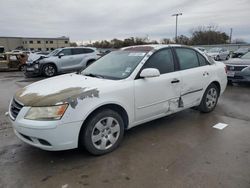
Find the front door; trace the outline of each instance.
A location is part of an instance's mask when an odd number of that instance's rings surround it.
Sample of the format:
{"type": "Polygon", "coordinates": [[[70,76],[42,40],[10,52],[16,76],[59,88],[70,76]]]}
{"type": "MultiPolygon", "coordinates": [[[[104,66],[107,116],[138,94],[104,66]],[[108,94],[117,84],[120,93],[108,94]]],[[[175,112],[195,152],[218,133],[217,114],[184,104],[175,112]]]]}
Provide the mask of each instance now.
{"type": "Polygon", "coordinates": [[[139,78],[135,79],[134,83],[135,93],[135,111],[136,121],[139,122],[169,113],[171,110],[175,111],[178,106],[178,100],[180,96],[181,77],[179,72],[175,72],[175,67],[171,49],[167,48],[154,53],[144,65],[142,69],[149,68],[155,68],[159,70],[161,74],[159,77],[147,78],[139,78]]]}

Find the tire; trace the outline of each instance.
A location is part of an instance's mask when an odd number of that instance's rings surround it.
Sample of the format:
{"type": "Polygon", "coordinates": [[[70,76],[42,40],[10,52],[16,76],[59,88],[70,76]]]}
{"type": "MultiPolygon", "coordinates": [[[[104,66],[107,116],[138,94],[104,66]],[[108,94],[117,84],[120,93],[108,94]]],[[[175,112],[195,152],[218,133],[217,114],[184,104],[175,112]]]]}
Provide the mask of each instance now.
{"type": "Polygon", "coordinates": [[[46,77],[50,77],[55,76],[57,72],[56,69],[55,65],[51,64],[48,64],[44,65],[44,66],[42,70],[43,75],[46,77]]]}
{"type": "Polygon", "coordinates": [[[218,54],[215,58],[216,61],[219,61],[220,60],[220,56],[218,54]]]}
{"type": "Polygon", "coordinates": [[[87,67],[96,61],[94,60],[90,60],[86,63],[86,67],[87,67]]]}
{"type": "Polygon", "coordinates": [[[21,72],[25,72],[26,68],[26,65],[21,65],[19,68],[19,69],[21,72]]]}
{"type": "Polygon", "coordinates": [[[216,85],[212,83],[212,84],[209,85],[204,94],[201,102],[199,106],[199,110],[204,113],[208,113],[213,111],[215,108],[217,104],[219,96],[219,90],[216,85]]]}
{"type": "Polygon", "coordinates": [[[233,84],[232,80],[228,80],[227,84],[232,86],[233,84]]]}
{"type": "Polygon", "coordinates": [[[94,155],[102,155],[111,152],[117,148],[121,142],[123,138],[124,132],[124,123],[122,117],[116,112],[112,110],[108,109],[106,109],[95,112],[86,123],[84,128],[83,131],[81,131],[79,140],[81,145],[85,147],[86,150],[90,153],[94,155]]]}

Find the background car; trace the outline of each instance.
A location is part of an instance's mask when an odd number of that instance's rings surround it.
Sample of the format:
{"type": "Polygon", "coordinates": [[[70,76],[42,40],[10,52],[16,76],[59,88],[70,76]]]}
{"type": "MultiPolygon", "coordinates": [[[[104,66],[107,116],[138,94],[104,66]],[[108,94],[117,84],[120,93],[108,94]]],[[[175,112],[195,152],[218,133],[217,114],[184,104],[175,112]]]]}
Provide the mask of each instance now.
{"type": "Polygon", "coordinates": [[[195,49],[197,49],[204,53],[207,53],[207,50],[203,47],[195,47],[195,49]]]}
{"type": "Polygon", "coordinates": [[[37,55],[40,56],[40,57],[31,62],[27,62],[27,65],[25,73],[26,76],[41,75],[43,75],[47,77],[51,77],[54,76],[59,73],[62,73],[78,71],[84,68],[92,63],[100,57],[98,52],[95,48],[83,47],[68,47],[66,48],[60,48],[53,51],[48,55],[46,56],[37,55]]]}
{"type": "Polygon", "coordinates": [[[2,55],[0,59],[0,71],[14,71],[19,70],[23,71],[25,64],[28,58],[27,54],[23,53],[19,53],[15,52],[16,53],[11,52],[7,52],[3,54],[2,55]]]}
{"type": "Polygon", "coordinates": [[[239,49],[234,52],[233,51],[232,58],[239,58],[244,55],[248,52],[249,52],[249,48],[239,48],[239,49]]]}
{"type": "Polygon", "coordinates": [[[225,63],[227,67],[227,73],[228,81],[231,82],[250,82],[250,52],[249,52],[244,55],[240,57],[242,58],[237,58],[231,59],[225,62],[225,63]]]}
{"type": "Polygon", "coordinates": [[[208,50],[207,55],[208,55],[218,61],[219,60],[228,60],[230,57],[230,52],[225,48],[212,48],[208,50]]]}

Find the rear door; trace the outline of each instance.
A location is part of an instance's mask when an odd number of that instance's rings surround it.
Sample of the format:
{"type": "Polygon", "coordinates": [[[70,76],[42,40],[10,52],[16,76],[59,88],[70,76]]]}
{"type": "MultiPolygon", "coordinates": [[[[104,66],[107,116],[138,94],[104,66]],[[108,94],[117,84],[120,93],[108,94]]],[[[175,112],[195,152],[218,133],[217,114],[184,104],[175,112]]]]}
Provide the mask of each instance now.
{"type": "Polygon", "coordinates": [[[147,78],[143,78],[137,77],[134,82],[135,94],[135,111],[136,121],[139,122],[169,113],[172,109],[174,111],[178,106],[177,101],[180,96],[181,77],[179,72],[175,72],[176,68],[174,61],[171,48],[168,48],[155,52],[144,65],[141,70],[148,68],[155,68],[159,70],[161,74],[159,77],[147,78]]]}
{"type": "Polygon", "coordinates": [[[201,54],[190,48],[178,47],[175,48],[176,55],[179,65],[180,72],[182,79],[181,93],[181,97],[184,109],[185,108],[186,108],[197,105],[199,104],[204,92],[206,89],[210,81],[212,74],[211,66],[201,54]]]}
{"type": "Polygon", "coordinates": [[[80,69],[83,65],[81,64],[83,61],[86,55],[86,51],[85,48],[74,48],[72,49],[75,61],[74,64],[74,68],[76,69],[80,69]]]}

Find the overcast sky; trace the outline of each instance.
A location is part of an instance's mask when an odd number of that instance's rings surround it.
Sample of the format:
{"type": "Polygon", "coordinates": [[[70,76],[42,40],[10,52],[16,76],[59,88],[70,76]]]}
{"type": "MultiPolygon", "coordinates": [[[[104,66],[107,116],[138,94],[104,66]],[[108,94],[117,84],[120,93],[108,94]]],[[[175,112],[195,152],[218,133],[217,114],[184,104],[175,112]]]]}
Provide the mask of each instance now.
{"type": "Polygon", "coordinates": [[[250,0],[0,0],[0,36],[46,37],[70,36],[71,41],[83,41],[119,38],[121,39],[132,36],[145,37],[148,35],[150,39],[173,38],[175,34],[175,18],[170,15],[179,12],[184,13],[179,19],[178,30],[178,34],[190,36],[190,29],[200,26],[217,25],[219,30],[229,33],[231,28],[233,28],[233,39],[240,38],[250,42],[250,0]]]}

